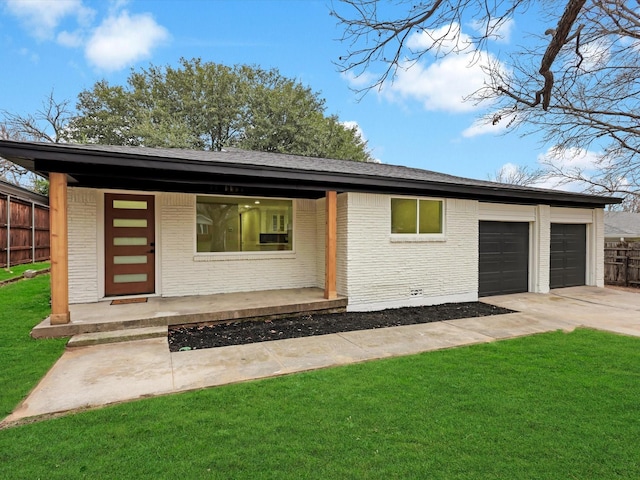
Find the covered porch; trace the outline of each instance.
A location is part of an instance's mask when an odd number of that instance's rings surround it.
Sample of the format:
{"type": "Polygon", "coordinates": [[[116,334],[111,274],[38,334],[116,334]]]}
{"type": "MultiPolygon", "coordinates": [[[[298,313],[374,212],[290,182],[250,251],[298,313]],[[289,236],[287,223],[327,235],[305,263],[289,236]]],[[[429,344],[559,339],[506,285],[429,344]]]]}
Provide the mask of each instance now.
{"type": "MultiPolygon", "coordinates": [[[[296,288],[295,282],[265,292],[261,285],[252,285],[248,294],[215,293],[211,296],[202,291],[199,298],[188,294],[198,289],[169,292],[158,290],[153,280],[157,266],[155,253],[158,248],[154,235],[161,241],[159,232],[144,236],[143,255],[125,258],[136,258],[144,256],[143,268],[151,265],[145,289],[135,291],[123,290],[104,295],[104,301],[88,300],[90,307],[84,307],[80,304],[69,302],[70,279],[69,272],[69,243],[67,174],[49,171],[51,212],[51,314],[48,320],[48,334],[40,335],[38,329],[34,329],[33,336],[50,336],[56,325],[56,336],[62,336],[122,329],[178,324],[218,321],[234,318],[260,317],[295,313],[298,306],[316,302],[316,292],[320,292],[319,298],[329,301],[337,299],[336,282],[337,191],[324,191],[324,277],[322,282],[301,282],[305,288],[296,288]],[[125,323],[108,319],[114,312],[93,308],[95,304],[115,306],[107,300],[118,298],[116,294],[128,296],[132,301],[137,296],[147,296],[149,301],[143,303],[127,302],[134,318],[126,318],[125,323]],[[301,303],[280,291],[292,293],[295,298],[303,291],[312,292],[310,299],[302,298],[301,303]],[[247,298],[252,292],[257,296],[250,301],[251,308],[245,308],[247,298]],[[276,304],[261,302],[264,297],[272,297],[276,304]],[[324,284],[324,290],[312,288],[313,284],[324,284]],[[218,304],[222,297],[222,311],[216,306],[211,311],[211,306],[218,304]],[[184,300],[185,294],[193,300],[184,300]],[[285,310],[279,312],[281,305],[285,310]],[[237,295],[246,295],[242,299],[237,295]]],[[[188,252],[181,265],[196,263],[189,251],[184,249],[186,235],[181,231],[174,237],[179,239],[179,253],[188,252]]],[[[188,218],[190,212],[170,213],[171,222],[176,218],[188,218]]],[[[164,252],[166,257],[177,258],[176,250],[164,252]]],[[[332,305],[309,309],[314,310],[330,310],[334,308],[332,305]]],[[[153,210],[148,223],[153,231],[153,210]]],[[[92,265],[98,265],[100,255],[91,261],[92,265]]],[[[107,249],[105,245],[97,244],[97,250],[107,249]]],[[[154,197],[150,195],[148,203],[153,205],[154,197]]],[[[308,308],[302,307],[297,310],[304,313],[308,308]]],[[[118,277],[137,277],[133,274],[118,277]]],[[[107,279],[114,277],[107,272],[107,279]]],[[[189,273],[181,273],[189,277],[189,273]]]]}
{"type": "Polygon", "coordinates": [[[47,318],[31,331],[34,338],[64,337],[87,333],[95,333],[186,324],[223,322],[236,320],[263,319],[317,313],[323,313],[345,311],[347,304],[347,297],[325,298],[325,291],[319,288],[292,289],[272,290],[178,297],[142,297],[123,300],[107,300],[95,303],[75,304],[69,305],[70,316],[74,321],[57,325],[47,318]]]}

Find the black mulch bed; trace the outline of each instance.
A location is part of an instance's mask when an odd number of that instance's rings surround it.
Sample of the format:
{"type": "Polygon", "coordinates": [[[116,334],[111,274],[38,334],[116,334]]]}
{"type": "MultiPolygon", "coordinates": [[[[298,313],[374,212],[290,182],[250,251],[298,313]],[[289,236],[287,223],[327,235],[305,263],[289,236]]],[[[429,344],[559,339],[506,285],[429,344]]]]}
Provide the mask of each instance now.
{"type": "Polygon", "coordinates": [[[434,322],[439,321],[513,313],[511,310],[478,302],[468,302],[419,307],[410,307],[371,312],[351,312],[328,314],[309,314],[304,316],[262,321],[235,321],[222,324],[176,327],[169,330],[169,347],[171,352],[235,345],[352,331],[434,322]]]}

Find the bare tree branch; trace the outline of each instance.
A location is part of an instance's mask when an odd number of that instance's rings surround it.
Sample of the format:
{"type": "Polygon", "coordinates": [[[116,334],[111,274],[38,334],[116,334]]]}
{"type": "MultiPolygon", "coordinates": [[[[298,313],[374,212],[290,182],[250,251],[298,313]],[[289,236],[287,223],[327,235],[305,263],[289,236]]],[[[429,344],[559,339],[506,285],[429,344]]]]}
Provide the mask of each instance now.
{"type": "Polygon", "coordinates": [[[57,101],[54,96],[54,92],[52,90],[42,103],[42,108],[37,110],[35,114],[30,114],[22,115],[4,110],[0,110],[5,127],[12,137],[20,137],[25,140],[38,141],[57,143],[65,141],[66,128],[73,115],[69,100],[57,101]]]}
{"type": "MultiPolygon", "coordinates": [[[[569,37],[569,33],[574,24],[579,13],[587,0],[569,0],[562,16],[555,30],[547,30],[546,34],[551,33],[552,38],[543,56],[539,72],[545,79],[543,88],[536,93],[536,100],[531,106],[537,105],[542,97],[542,107],[545,111],[548,110],[551,98],[554,80],[554,76],[551,68],[559,53],[562,47],[574,38],[578,37],[582,26],[578,28],[577,33],[569,37]]],[[[579,51],[578,45],[575,51],[579,51]]]]}
{"type": "Polygon", "coordinates": [[[342,0],[333,3],[331,13],[345,29],[340,40],[348,46],[346,54],[342,55],[336,65],[341,73],[352,72],[358,77],[375,65],[382,64],[383,70],[376,79],[356,91],[362,93],[374,88],[380,88],[388,80],[393,81],[397,70],[406,65],[412,65],[428,52],[438,56],[464,51],[469,48],[470,44],[460,43],[460,35],[452,30],[453,25],[461,25],[464,18],[481,18],[485,19],[483,32],[472,39],[481,47],[489,38],[495,37],[502,26],[511,19],[517,10],[526,8],[531,0],[512,0],[508,2],[497,2],[490,0],[461,0],[454,2],[447,0],[434,0],[430,2],[409,2],[405,0],[397,0],[394,5],[407,5],[408,11],[404,17],[391,19],[384,16],[389,2],[381,2],[377,0],[342,0]],[[431,46],[419,49],[408,48],[407,41],[412,33],[426,34],[431,39],[431,46]],[[443,49],[445,41],[454,36],[451,50],[443,49]]]}
{"type": "MultiPolygon", "coordinates": [[[[508,132],[518,129],[522,135],[539,134],[543,143],[559,153],[560,160],[544,163],[547,178],[566,184],[579,182],[587,192],[624,195],[631,200],[638,197],[640,186],[640,2],[617,0],[572,0],[537,2],[539,19],[552,25],[544,35],[532,31],[526,46],[502,52],[489,52],[489,39],[499,33],[499,27],[511,20],[520,20],[532,14],[528,7],[534,3],[524,0],[460,0],[411,2],[399,0],[392,3],[373,0],[334,0],[333,13],[343,28],[347,51],[338,64],[340,71],[367,75],[360,80],[369,82],[358,91],[382,86],[384,82],[392,81],[399,68],[410,68],[415,61],[434,62],[447,55],[459,53],[467,47],[476,52],[486,52],[480,65],[486,75],[486,84],[465,100],[490,107],[490,112],[483,114],[480,120],[494,124],[505,123],[508,132]],[[464,39],[471,38],[471,46],[461,43],[462,27],[456,30],[451,25],[465,26],[479,17],[484,23],[480,33],[464,32],[464,39]],[[579,170],[572,156],[587,154],[593,162],[579,170]],[[429,42],[412,42],[414,34],[429,42]],[[450,44],[452,36],[454,46],[448,50],[442,47],[450,44]]],[[[500,171],[495,176],[504,181],[527,182],[527,175],[511,177],[500,171]]]]}
{"type": "MultiPolygon", "coordinates": [[[[58,101],[54,98],[54,94],[52,90],[42,103],[42,107],[34,114],[21,115],[4,110],[0,110],[2,121],[0,125],[0,138],[24,141],[38,141],[56,143],[65,141],[66,129],[72,116],[69,100],[58,101]]],[[[0,177],[12,183],[36,190],[42,188],[43,179],[37,175],[7,160],[0,158],[0,177]]]]}
{"type": "Polygon", "coordinates": [[[541,169],[532,170],[526,166],[516,166],[508,164],[503,166],[498,170],[490,178],[492,181],[514,185],[529,186],[534,186],[545,178],[545,172],[541,169]]]}

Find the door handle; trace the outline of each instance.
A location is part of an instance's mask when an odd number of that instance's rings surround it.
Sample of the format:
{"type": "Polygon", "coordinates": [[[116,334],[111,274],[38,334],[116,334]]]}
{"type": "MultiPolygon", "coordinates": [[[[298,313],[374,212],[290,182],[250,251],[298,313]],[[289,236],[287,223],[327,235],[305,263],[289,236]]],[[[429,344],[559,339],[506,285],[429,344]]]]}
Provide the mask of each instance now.
{"type": "Polygon", "coordinates": [[[147,252],[148,253],[155,253],[155,249],[152,249],[147,252]]]}

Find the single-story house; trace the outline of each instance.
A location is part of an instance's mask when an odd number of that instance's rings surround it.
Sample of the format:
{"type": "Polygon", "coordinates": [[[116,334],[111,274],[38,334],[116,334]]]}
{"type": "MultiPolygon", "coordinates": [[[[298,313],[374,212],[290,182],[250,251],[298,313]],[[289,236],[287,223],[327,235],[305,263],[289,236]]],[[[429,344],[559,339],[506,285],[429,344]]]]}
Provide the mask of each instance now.
{"type": "Polygon", "coordinates": [[[69,303],[84,303],[124,296],[151,295],[167,297],[307,287],[324,287],[325,298],[348,297],[348,310],[358,311],[449,302],[475,301],[482,296],[520,292],[548,292],[550,288],[578,285],[603,286],[604,206],[621,201],[614,198],[493,183],[407,167],[237,150],[213,152],[97,145],[55,144],[0,141],[0,156],[49,178],[52,234],[52,324],[69,322],[69,303]]]}
{"type": "Polygon", "coordinates": [[[626,212],[608,211],[604,213],[605,235],[605,242],[618,242],[622,241],[635,242],[640,241],[640,213],[626,212]]]}

